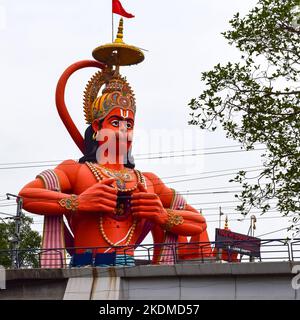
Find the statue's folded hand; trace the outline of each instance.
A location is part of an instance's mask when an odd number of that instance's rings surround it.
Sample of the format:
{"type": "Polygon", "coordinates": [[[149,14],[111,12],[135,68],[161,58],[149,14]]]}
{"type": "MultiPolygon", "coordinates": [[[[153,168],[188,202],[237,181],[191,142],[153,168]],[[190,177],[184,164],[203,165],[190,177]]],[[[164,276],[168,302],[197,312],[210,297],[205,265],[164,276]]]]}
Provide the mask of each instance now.
{"type": "Polygon", "coordinates": [[[117,195],[117,190],[110,185],[115,181],[115,177],[102,180],[101,182],[95,184],[87,189],[82,193],[78,197],[78,212],[81,213],[91,212],[100,213],[98,212],[112,214],[116,211],[117,195]]]}
{"type": "Polygon", "coordinates": [[[154,193],[147,192],[147,190],[140,183],[138,191],[140,192],[132,194],[131,206],[131,210],[134,217],[140,219],[144,218],[149,220],[159,225],[164,229],[171,232],[182,235],[187,236],[198,234],[206,230],[206,225],[205,218],[197,212],[185,209],[186,210],[179,210],[164,208],[164,207],[158,195],[154,193]]]}
{"type": "Polygon", "coordinates": [[[144,218],[152,221],[158,224],[165,224],[168,219],[168,215],[166,210],[163,206],[162,202],[157,194],[147,192],[147,191],[142,184],[138,184],[139,192],[132,195],[131,206],[131,210],[133,215],[137,218],[144,218]]]}

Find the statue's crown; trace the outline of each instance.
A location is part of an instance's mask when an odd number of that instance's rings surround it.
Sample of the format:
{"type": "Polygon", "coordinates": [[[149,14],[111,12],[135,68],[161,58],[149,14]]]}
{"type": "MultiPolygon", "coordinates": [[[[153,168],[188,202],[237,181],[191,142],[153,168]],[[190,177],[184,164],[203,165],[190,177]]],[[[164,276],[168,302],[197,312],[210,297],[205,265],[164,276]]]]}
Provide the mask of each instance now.
{"type": "Polygon", "coordinates": [[[103,90],[102,95],[95,99],[91,106],[90,114],[92,117],[91,122],[96,119],[101,119],[105,118],[107,114],[111,111],[116,108],[121,108],[127,110],[131,110],[135,115],[136,108],[134,94],[132,90],[126,80],[126,79],[119,76],[116,78],[111,79],[103,90]]]}
{"type": "Polygon", "coordinates": [[[127,65],[138,64],[144,60],[144,56],[142,52],[139,48],[123,43],[123,18],[120,21],[117,37],[113,43],[108,44],[97,47],[93,52],[94,59],[104,63],[108,66],[105,70],[97,72],[91,79],[87,85],[84,94],[84,110],[87,123],[90,124],[96,119],[102,119],[112,110],[117,107],[132,111],[135,115],[136,107],[134,93],[126,79],[119,74],[119,67],[127,65]],[[103,86],[102,95],[98,97],[98,94],[103,86]],[[113,65],[116,68],[113,70],[113,65]]]}

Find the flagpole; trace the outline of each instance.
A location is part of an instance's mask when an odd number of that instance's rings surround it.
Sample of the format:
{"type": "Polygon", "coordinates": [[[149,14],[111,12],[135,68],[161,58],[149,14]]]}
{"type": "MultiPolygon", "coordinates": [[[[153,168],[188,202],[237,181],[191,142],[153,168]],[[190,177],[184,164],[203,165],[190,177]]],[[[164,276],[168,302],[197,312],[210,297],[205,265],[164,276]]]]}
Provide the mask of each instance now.
{"type": "Polygon", "coordinates": [[[113,0],[112,1],[112,43],[114,40],[114,21],[113,6],[113,0]]]}

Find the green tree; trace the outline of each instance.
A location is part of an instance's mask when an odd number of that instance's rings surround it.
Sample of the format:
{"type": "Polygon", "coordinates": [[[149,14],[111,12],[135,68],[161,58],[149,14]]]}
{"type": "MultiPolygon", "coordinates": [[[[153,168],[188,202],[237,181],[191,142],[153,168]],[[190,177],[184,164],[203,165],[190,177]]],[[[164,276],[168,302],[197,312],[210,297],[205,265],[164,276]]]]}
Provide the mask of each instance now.
{"type": "Polygon", "coordinates": [[[271,208],[270,200],[273,200],[278,211],[294,218],[290,227],[299,232],[300,206],[299,200],[300,186],[300,92],[299,84],[300,76],[300,0],[260,0],[255,7],[242,19],[238,12],[230,22],[232,29],[221,34],[228,40],[230,45],[234,45],[241,51],[241,60],[235,63],[229,62],[225,65],[218,64],[210,71],[202,73],[202,79],[207,85],[198,98],[192,99],[188,106],[192,109],[190,124],[213,131],[220,125],[225,131],[227,136],[239,142],[245,150],[252,150],[258,142],[265,145],[266,151],[262,156],[263,168],[254,184],[248,181],[246,171],[239,171],[232,181],[241,183],[243,192],[234,196],[241,200],[241,204],[236,209],[245,215],[250,212],[252,208],[259,208],[263,214],[271,208]]]}
{"type": "MultiPolygon", "coordinates": [[[[31,229],[31,224],[33,223],[33,219],[29,217],[25,217],[24,214],[21,218],[20,237],[20,244],[19,246],[20,250],[19,259],[21,267],[31,267],[35,268],[39,266],[39,257],[35,251],[21,251],[35,248],[39,248],[41,241],[41,237],[38,232],[31,229]]],[[[0,220],[0,265],[1,265],[7,268],[11,267],[12,262],[12,258],[10,250],[13,248],[11,240],[15,238],[15,221],[9,221],[5,222],[0,220]]]]}

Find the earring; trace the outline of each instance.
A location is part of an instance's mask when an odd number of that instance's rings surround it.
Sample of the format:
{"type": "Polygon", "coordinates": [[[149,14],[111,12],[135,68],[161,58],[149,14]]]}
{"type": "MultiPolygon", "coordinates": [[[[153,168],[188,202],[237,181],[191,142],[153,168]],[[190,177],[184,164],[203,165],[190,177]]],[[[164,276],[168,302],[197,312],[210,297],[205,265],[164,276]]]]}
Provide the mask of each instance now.
{"type": "Polygon", "coordinates": [[[96,140],[96,137],[97,133],[95,131],[92,136],[92,139],[95,140],[96,140]]]}

